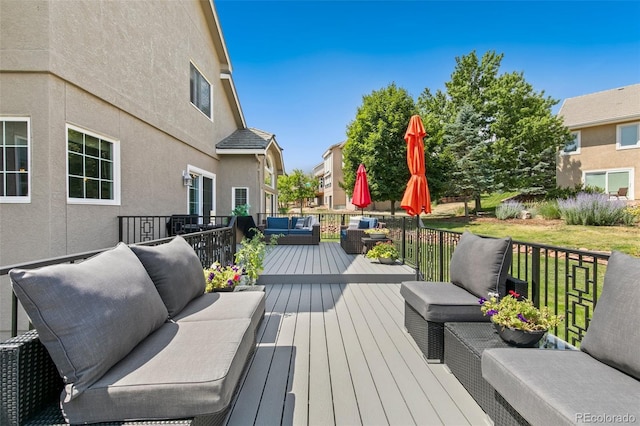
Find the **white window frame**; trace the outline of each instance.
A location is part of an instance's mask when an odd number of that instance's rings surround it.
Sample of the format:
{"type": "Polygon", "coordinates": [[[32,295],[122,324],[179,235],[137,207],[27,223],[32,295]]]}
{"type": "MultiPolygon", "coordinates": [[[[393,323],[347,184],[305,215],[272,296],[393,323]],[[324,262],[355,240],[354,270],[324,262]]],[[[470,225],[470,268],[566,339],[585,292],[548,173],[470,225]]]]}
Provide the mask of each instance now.
{"type": "Polygon", "coordinates": [[[561,153],[561,155],[573,155],[580,154],[581,146],[581,132],[579,131],[572,131],[571,134],[576,136],[575,137],[576,145],[576,150],[572,151],[565,151],[566,145],[562,148],[561,153]]]}
{"type": "Polygon", "coordinates": [[[633,200],[635,191],[634,186],[635,179],[634,172],[634,168],[614,168],[612,169],[601,169],[589,170],[583,171],[582,176],[582,180],[583,186],[586,182],[586,175],[594,173],[605,173],[605,186],[606,184],[605,193],[608,194],[609,192],[609,173],[624,172],[629,172],[629,183],[627,199],[633,200]]]}
{"type": "MultiPolygon", "coordinates": [[[[27,179],[28,191],[27,189],[28,196],[0,196],[0,204],[6,203],[7,204],[31,203],[32,185],[32,174],[31,151],[31,124],[30,117],[24,117],[20,116],[14,117],[0,116],[0,138],[4,138],[3,128],[4,128],[3,122],[26,122],[27,124],[27,179]]],[[[5,184],[4,178],[0,183],[1,186],[5,184]]]]}
{"type": "Polygon", "coordinates": [[[249,187],[232,187],[232,195],[231,193],[232,199],[232,205],[231,207],[232,211],[237,207],[236,204],[236,190],[239,189],[245,189],[246,191],[246,200],[247,198],[246,204],[251,204],[249,203],[250,197],[250,192],[249,187]]]}
{"type": "Polygon", "coordinates": [[[616,149],[618,150],[633,149],[640,148],[640,122],[620,124],[616,126],[616,149]],[[635,145],[623,146],[621,144],[621,133],[623,127],[632,127],[632,125],[636,127],[637,136],[638,140],[637,140],[635,145]]]}
{"type": "Polygon", "coordinates": [[[66,171],[65,178],[67,204],[100,205],[106,205],[117,206],[121,205],[121,174],[120,141],[111,137],[80,127],[67,123],[65,126],[65,166],[66,171]],[[98,199],[76,198],[70,197],[69,178],[69,130],[73,130],[105,141],[111,143],[113,148],[113,199],[98,199]]]}
{"type": "Polygon", "coordinates": [[[278,185],[276,185],[276,180],[277,180],[274,172],[273,159],[270,153],[265,158],[265,166],[264,170],[265,174],[265,180],[266,182],[266,176],[269,176],[270,178],[271,183],[269,185],[265,182],[265,186],[269,188],[274,188],[278,185]]]}
{"type": "Polygon", "coordinates": [[[210,113],[208,116],[200,107],[200,106],[195,104],[192,98],[191,83],[190,83],[189,97],[191,105],[199,111],[202,115],[206,117],[213,122],[213,86],[210,81],[206,78],[199,68],[191,60],[190,65],[189,73],[190,81],[191,82],[191,67],[193,67],[199,76],[205,81],[206,81],[209,86],[209,105],[210,113]]]}
{"type": "MultiPolygon", "coordinates": [[[[198,202],[199,210],[198,216],[205,216],[209,215],[211,211],[215,214],[216,210],[216,197],[217,187],[216,174],[192,165],[187,165],[187,173],[193,178],[194,184],[197,179],[200,190],[198,194],[198,202]],[[212,209],[210,212],[203,212],[203,177],[208,178],[212,180],[212,209]]],[[[186,211],[190,212],[190,187],[188,187],[186,197],[186,211]]]]}

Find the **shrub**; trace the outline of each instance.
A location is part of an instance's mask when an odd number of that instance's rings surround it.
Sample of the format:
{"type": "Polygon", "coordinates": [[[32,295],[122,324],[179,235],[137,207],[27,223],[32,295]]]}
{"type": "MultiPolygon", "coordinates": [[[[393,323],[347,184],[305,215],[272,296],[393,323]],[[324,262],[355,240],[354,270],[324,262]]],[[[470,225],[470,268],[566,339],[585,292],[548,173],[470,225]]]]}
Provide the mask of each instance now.
{"type": "Polygon", "coordinates": [[[609,200],[608,196],[604,194],[594,193],[590,194],[586,193],[578,193],[575,198],[571,198],[564,200],[558,200],[558,204],[561,215],[568,225],[582,225],[609,226],[617,224],[622,222],[626,205],[625,201],[615,200],[609,200]]]}
{"type": "Polygon", "coordinates": [[[632,226],[640,220],[640,204],[635,206],[628,206],[624,209],[623,214],[623,223],[628,226],[632,226]]]}
{"type": "Polygon", "coordinates": [[[524,206],[522,203],[514,201],[508,201],[501,204],[496,207],[495,212],[496,217],[501,220],[505,220],[511,218],[517,218],[522,210],[524,210],[524,206]]]}
{"type": "Polygon", "coordinates": [[[555,199],[554,201],[549,201],[540,203],[536,208],[538,214],[547,220],[560,219],[561,215],[558,205],[558,203],[555,199]]]}

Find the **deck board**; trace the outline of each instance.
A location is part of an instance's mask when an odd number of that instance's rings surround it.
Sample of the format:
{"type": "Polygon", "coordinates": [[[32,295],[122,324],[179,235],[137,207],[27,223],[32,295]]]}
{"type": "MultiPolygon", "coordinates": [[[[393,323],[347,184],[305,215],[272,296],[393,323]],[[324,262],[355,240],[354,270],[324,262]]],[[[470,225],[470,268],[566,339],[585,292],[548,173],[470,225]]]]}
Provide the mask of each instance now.
{"type": "Polygon", "coordinates": [[[326,245],[316,246],[283,246],[274,251],[265,272],[280,280],[277,284],[266,283],[265,317],[257,332],[258,344],[226,421],[227,425],[412,425],[489,425],[488,418],[457,380],[444,365],[428,364],[413,340],[404,329],[404,301],[399,292],[403,274],[398,274],[395,282],[376,282],[376,270],[389,275],[384,265],[374,264],[359,256],[345,254],[337,244],[326,245]],[[344,274],[351,269],[353,276],[372,278],[366,282],[333,282],[324,275],[344,274]]]}

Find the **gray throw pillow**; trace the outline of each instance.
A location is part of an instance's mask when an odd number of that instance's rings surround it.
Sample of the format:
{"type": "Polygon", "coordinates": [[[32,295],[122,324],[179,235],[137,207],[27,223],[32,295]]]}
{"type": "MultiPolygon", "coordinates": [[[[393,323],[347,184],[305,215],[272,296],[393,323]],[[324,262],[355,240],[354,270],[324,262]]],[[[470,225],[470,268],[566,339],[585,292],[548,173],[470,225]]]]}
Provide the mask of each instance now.
{"type": "Polygon", "coordinates": [[[452,283],[465,289],[476,296],[488,298],[488,293],[502,293],[506,287],[506,281],[512,258],[512,241],[510,237],[500,238],[483,238],[468,232],[464,232],[455,249],[450,264],[450,278],[452,283]]]}
{"type": "Polygon", "coordinates": [[[59,264],[32,270],[13,269],[9,272],[15,293],[22,304],[65,382],[64,399],[69,401],[79,395],[126,355],[141,341],[158,328],[166,321],[168,314],[163,302],[143,266],[127,245],[121,243],[116,247],[78,264],[59,264]]]}
{"type": "Polygon", "coordinates": [[[206,285],[202,265],[199,258],[191,246],[183,237],[177,236],[171,242],[155,246],[131,246],[131,248],[141,261],[156,287],[168,311],[170,317],[176,316],[190,301],[204,293],[206,285]]]}
{"type": "Polygon", "coordinates": [[[640,380],[640,358],[638,351],[640,344],[640,259],[618,252],[613,252],[609,259],[605,274],[602,292],[595,309],[587,331],[581,343],[581,350],[602,362],[628,374],[640,380]]]}

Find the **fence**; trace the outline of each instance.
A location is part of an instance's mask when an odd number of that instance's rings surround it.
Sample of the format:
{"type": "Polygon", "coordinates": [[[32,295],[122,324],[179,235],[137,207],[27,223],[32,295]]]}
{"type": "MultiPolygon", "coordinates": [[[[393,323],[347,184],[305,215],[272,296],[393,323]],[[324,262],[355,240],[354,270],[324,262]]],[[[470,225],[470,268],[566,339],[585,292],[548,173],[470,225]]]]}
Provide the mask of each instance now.
{"type": "Polygon", "coordinates": [[[173,236],[198,232],[226,227],[233,227],[235,218],[231,216],[204,216],[181,214],[174,215],[154,216],[118,216],[118,241],[124,242],[129,244],[156,240],[173,236]]]}

